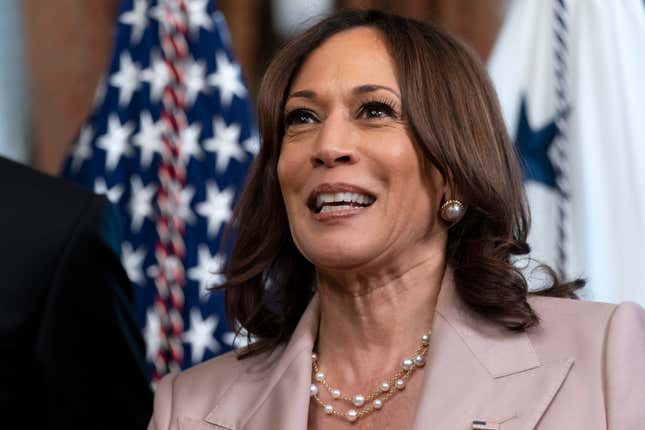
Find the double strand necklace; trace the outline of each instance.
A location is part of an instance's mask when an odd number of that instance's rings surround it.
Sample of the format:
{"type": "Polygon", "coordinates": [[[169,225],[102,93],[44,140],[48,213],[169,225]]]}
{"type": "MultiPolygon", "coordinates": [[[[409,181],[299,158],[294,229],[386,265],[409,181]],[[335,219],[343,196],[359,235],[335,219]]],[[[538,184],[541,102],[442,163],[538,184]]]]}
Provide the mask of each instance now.
{"type": "Polygon", "coordinates": [[[333,415],[353,423],[372,412],[380,410],[386,402],[398,392],[405,389],[406,382],[412,375],[416,369],[425,366],[426,356],[429,349],[431,330],[420,336],[420,344],[414,352],[401,360],[400,367],[395,374],[383,382],[375,389],[366,396],[359,393],[352,396],[347,396],[338,388],[333,388],[327,380],[325,375],[318,366],[318,355],[314,352],[312,356],[312,371],[313,379],[310,388],[310,395],[324,410],[326,414],[333,415]],[[330,403],[325,403],[319,396],[321,386],[327,390],[333,401],[341,401],[350,404],[349,408],[344,411],[330,403]]]}

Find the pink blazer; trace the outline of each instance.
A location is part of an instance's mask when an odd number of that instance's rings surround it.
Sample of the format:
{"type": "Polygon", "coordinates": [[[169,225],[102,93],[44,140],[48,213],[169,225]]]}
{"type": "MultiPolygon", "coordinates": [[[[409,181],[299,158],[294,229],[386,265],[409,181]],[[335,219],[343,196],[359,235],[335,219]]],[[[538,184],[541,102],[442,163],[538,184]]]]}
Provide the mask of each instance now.
{"type": "MultiPolygon", "coordinates": [[[[547,429],[570,430],[645,430],[645,311],[633,302],[616,305],[551,298],[533,297],[529,300],[541,319],[541,325],[524,333],[512,333],[487,321],[467,310],[457,297],[453,285],[444,281],[435,315],[428,362],[423,373],[424,382],[413,429],[465,430],[474,428],[512,430],[547,429]],[[472,421],[486,422],[478,428],[472,421]]],[[[289,343],[271,354],[238,361],[232,352],[196,366],[181,373],[168,375],[160,383],[155,397],[154,412],[148,429],[215,430],[306,430],[310,400],[311,366],[310,358],[319,317],[319,298],[314,297],[300,321],[289,343]]]]}

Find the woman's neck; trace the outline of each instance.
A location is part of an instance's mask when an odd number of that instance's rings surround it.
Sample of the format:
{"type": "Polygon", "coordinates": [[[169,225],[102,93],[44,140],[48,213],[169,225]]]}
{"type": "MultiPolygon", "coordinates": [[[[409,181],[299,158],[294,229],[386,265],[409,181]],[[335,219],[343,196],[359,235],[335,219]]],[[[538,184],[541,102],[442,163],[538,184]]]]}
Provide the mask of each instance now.
{"type": "Polygon", "coordinates": [[[348,388],[361,389],[369,388],[397,370],[402,358],[412,353],[420,344],[419,337],[430,329],[445,268],[445,259],[432,256],[395,270],[390,268],[368,276],[357,274],[334,274],[318,273],[318,286],[321,304],[321,317],[317,347],[320,358],[320,366],[331,381],[342,381],[348,388]]]}

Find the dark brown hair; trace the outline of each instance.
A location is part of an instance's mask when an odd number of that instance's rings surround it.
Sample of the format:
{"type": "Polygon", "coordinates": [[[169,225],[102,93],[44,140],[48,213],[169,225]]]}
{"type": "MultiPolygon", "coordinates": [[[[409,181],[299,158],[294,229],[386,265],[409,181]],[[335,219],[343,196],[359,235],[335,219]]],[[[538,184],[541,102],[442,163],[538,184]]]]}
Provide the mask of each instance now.
{"type": "MultiPolygon", "coordinates": [[[[263,78],[258,98],[259,124],[262,145],[234,214],[235,243],[225,271],[228,281],[223,285],[228,318],[239,323],[258,341],[243,353],[243,357],[270,350],[289,339],[314,291],[315,268],[298,251],[292,240],[277,176],[277,166],[284,130],[283,107],[291,82],[308,55],[330,37],[342,31],[363,26],[375,28],[384,40],[397,67],[397,75],[402,94],[403,113],[411,137],[425,161],[434,166],[468,207],[465,217],[449,229],[446,254],[460,298],[474,311],[512,330],[523,330],[538,323],[538,317],[527,302],[528,290],[524,276],[511,262],[513,256],[529,254],[526,238],[529,226],[529,217],[517,157],[507,135],[494,90],[484,68],[469,49],[432,24],[372,10],[345,10],[326,18],[286,44],[275,56],[263,78]]],[[[546,295],[572,297],[583,282],[560,283],[551,269],[546,268],[552,279],[551,286],[540,293],[546,295]]]]}

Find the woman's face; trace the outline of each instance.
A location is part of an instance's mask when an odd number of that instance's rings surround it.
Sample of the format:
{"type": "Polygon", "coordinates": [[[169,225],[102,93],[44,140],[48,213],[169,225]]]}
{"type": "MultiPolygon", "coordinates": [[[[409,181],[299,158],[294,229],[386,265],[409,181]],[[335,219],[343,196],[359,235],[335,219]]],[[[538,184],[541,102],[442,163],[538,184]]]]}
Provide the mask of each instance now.
{"type": "Polygon", "coordinates": [[[423,168],[401,115],[401,93],[396,77],[396,71],[385,45],[376,31],[365,26],[335,34],[308,56],[292,83],[284,109],[285,129],[278,165],[278,177],[286,208],[293,240],[302,254],[320,270],[347,270],[382,266],[406,260],[431,244],[445,247],[445,229],[436,218],[444,191],[443,180],[434,168],[423,168]]]}

